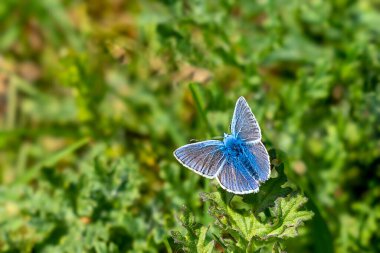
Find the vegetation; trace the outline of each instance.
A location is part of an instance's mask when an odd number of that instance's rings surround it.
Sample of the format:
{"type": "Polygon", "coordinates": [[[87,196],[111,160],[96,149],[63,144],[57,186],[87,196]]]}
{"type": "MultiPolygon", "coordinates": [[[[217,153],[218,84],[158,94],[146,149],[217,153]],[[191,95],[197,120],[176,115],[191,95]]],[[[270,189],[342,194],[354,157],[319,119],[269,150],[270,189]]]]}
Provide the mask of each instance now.
{"type": "Polygon", "coordinates": [[[36,0],[26,1],[1,0],[0,8],[0,252],[317,252],[380,252],[380,244],[380,106],[380,2],[339,0],[321,1],[238,0],[204,1],[191,0],[127,1],[36,0]],[[270,153],[273,177],[260,187],[259,193],[245,196],[235,196],[220,189],[216,182],[203,178],[180,165],[172,155],[174,149],[191,141],[215,138],[227,132],[236,100],[240,95],[246,98],[261,126],[264,142],[270,153]]]}

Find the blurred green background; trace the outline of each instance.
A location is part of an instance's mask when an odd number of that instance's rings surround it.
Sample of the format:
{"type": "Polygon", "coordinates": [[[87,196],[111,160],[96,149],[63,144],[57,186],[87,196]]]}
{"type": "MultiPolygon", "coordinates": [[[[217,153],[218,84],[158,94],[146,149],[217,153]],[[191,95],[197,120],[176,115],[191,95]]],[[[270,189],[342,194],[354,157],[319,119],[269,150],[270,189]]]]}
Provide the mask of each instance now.
{"type": "Polygon", "coordinates": [[[335,252],[380,252],[380,0],[287,1],[273,0],[240,1],[236,0],[209,1],[181,0],[141,1],[105,0],[93,1],[69,0],[36,0],[28,1],[0,0],[0,252],[177,252],[170,232],[180,226],[176,217],[184,204],[206,225],[211,221],[198,193],[217,189],[216,185],[180,166],[172,155],[173,150],[193,139],[203,140],[227,133],[236,99],[241,95],[246,98],[261,125],[266,147],[283,151],[287,157],[286,175],[307,195],[321,215],[318,222],[307,222],[301,237],[287,241],[286,245],[294,252],[326,252],[330,242],[335,252]],[[325,224],[331,233],[321,233],[318,229],[325,224]]]}

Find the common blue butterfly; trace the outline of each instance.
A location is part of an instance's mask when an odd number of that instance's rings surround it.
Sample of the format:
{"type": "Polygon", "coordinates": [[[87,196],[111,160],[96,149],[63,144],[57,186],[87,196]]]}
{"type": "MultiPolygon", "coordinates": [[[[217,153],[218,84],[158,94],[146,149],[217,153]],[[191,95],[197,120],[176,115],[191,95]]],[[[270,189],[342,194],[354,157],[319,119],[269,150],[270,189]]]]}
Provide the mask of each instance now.
{"type": "Polygon", "coordinates": [[[222,188],[229,192],[237,194],[246,194],[258,192],[260,183],[269,179],[270,175],[270,161],[268,153],[265,147],[261,141],[261,131],[257,121],[245,99],[241,97],[237,100],[231,124],[231,134],[224,134],[224,141],[216,140],[209,140],[185,145],[174,151],[174,155],[181,164],[198,174],[210,179],[216,178],[222,188]]]}

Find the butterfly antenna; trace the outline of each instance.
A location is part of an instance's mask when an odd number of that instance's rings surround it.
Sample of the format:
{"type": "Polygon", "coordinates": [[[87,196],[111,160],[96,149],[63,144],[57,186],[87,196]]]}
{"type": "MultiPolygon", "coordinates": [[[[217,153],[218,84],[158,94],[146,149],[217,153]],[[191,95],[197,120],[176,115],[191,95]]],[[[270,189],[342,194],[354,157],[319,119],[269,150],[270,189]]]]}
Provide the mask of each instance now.
{"type": "MultiPolygon", "coordinates": [[[[197,139],[190,139],[189,142],[191,143],[195,143],[201,141],[197,139]]],[[[216,137],[211,137],[211,139],[222,139],[225,137],[221,136],[214,136],[216,137]]]]}

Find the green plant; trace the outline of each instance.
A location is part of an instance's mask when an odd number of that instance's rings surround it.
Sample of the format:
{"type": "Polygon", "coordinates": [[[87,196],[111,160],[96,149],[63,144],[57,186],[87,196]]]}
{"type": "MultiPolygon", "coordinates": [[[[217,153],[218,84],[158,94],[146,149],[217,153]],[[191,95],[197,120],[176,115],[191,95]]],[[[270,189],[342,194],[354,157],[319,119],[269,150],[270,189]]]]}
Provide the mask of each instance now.
{"type": "Polygon", "coordinates": [[[201,196],[204,201],[209,203],[209,214],[213,217],[214,221],[211,227],[203,226],[195,221],[194,215],[185,208],[180,219],[182,225],[186,230],[185,235],[177,231],[172,232],[172,236],[181,249],[187,252],[212,252],[215,248],[219,248],[228,252],[281,252],[284,247],[281,243],[286,239],[298,236],[298,230],[304,222],[312,218],[313,214],[312,211],[300,210],[308,200],[298,192],[290,187],[284,172],[284,164],[282,163],[276,167],[273,172],[274,176],[261,186],[259,193],[241,196],[231,194],[222,190],[212,193],[202,193],[201,196]],[[206,236],[209,229],[212,235],[211,239],[206,240],[206,236]]]}
{"type": "Polygon", "coordinates": [[[16,185],[12,187],[1,187],[2,196],[0,202],[4,208],[1,212],[0,222],[1,226],[0,241],[8,243],[0,245],[1,250],[7,252],[31,252],[35,251],[42,252],[83,252],[87,251],[94,252],[122,252],[133,247],[134,239],[144,235],[146,228],[141,220],[135,218],[137,214],[133,207],[140,197],[139,190],[143,181],[138,172],[134,160],[130,156],[111,163],[105,160],[104,157],[96,156],[92,162],[85,161],[79,166],[83,167],[80,174],[76,173],[76,168],[66,168],[62,172],[50,167],[41,167],[41,178],[36,186],[27,188],[16,185]]]}
{"type": "Polygon", "coordinates": [[[264,204],[295,197],[294,190],[309,200],[299,209],[313,211],[314,217],[300,228],[298,237],[279,240],[273,247],[290,252],[344,253],[349,252],[380,252],[379,210],[380,188],[379,146],[380,126],[380,17],[377,0],[335,0],[321,1],[239,0],[203,1],[196,0],[123,1],[33,0],[26,1],[0,0],[0,252],[59,251],[65,244],[78,250],[97,251],[169,252],[181,248],[170,236],[170,231],[179,231],[186,238],[186,230],[176,218],[184,204],[202,228],[194,241],[220,252],[229,245],[221,227],[209,212],[210,208],[236,212],[270,220],[276,218],[275,207],[264,204]],[[262,185],[261,191],[250,200],[233,197],[231,202],[221,193],[221,202],[212,194],[204,203],[199,196],[200,192],[218,194],[214,185],[180,166],[172,155],[173,150],[197,137],[201,141],[227,132],[235,101],[240,95],[246,98],[261,125],[264,143],[278,153],[272,159],[274,176],[280,165],[273,160],[284,162],[284,171],[290,182],[273,188],[284,192],[266,199],[263,193],[268,182],[262,185]],[[99,219],[95,222],[74,214],[72,204],[77,200],[79,211],[89,202],[88,216],[95,205],[101,210],[103,199],[112,207],[102,211],[108,220],[99,219]],[[133,187],[122,190],[123,197],[109,200],[109,189],[117,187],[123,170],[131,172],[140,182],[133,187]],[[101,181],[95,166],[95,156],[100,162],[100,169],[109,182],[101,181]],[[96,189],[97,198],[90,201],[85,195],[96,189]],[[113,166],[118,167],[116,174],[105,176],[113,166]],[[86,240],[67,240],[63,238],[82,238],[85,233],[86,240]],[[282,149],[289,159],[279,158],[282,149]],[[131,226],[139,228],[130,234],[131,226]],[[128,242],[124,248],[120,238],[128,242]],[[122,217],[133,217],[122,222],[122,217]]]}

